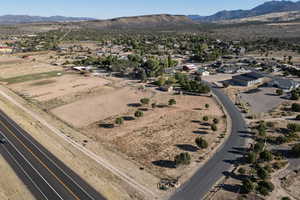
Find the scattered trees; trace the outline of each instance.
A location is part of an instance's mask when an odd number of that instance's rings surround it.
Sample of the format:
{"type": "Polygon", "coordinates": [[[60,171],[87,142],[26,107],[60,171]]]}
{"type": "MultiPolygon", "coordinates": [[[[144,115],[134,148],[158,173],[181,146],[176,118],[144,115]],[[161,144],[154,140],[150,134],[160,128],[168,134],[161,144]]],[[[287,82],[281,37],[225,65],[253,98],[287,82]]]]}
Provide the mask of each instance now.
{"type": "Polygon", "coordinates": [[[273,155],[270,151],[266,150],[265,150],[261,152],[260,155],[260,159],[264,161],[272,161],[273,159],[273,155]]]}
{"type": "Polygon", "coordinates": [[[255,186],[253,182],[249,179],[246,179],[242,181],[242,190],[244,193],[248,193],[252,192],[255,188],[255,186]]]}
{"type": "Polygon", "coordinates": [[[265,181],[260,181],[258,184],[257,191],[261,194],[265,196],[269,195],[268,194],[274,190],[274,186],[271,182],[265,181]]]}
{"type": "Polygon", "coordinates": [[[253,163],[251,164],[256,163],[257,159],[257,154],[254,152],[249,152],[246,158],[248,163],[253,163]]]}

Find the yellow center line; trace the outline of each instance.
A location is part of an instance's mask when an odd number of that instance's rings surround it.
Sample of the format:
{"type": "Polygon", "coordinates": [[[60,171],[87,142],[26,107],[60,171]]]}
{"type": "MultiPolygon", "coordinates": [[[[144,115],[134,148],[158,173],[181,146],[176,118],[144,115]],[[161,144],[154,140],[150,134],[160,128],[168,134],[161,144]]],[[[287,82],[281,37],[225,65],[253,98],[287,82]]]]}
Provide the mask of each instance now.
{"type": "Polygon", "coordinates": [[[56,176],[56,174],[41,160],[28,146],[22,142],[10,128],[0,120],[1,125],[2,125],[10,132],[12,136],[16,138],[24,147],[29,152],[37,159],[39,163],[47,169],[54,177],[57,181],[61,183],[64,187],[76,200],[80,200],[80,198],[74,194],[74,193],[60,178],[56,176]]]}

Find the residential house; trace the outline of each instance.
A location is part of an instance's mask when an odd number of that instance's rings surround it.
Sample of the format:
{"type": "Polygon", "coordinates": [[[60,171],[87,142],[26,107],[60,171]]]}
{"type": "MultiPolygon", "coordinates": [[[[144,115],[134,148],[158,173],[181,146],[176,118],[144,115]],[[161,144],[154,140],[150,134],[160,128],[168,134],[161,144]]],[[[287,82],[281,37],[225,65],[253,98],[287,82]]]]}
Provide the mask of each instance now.
{"type": "Polygon", "coordinates": [[[254,85],[263,83],[263,80],[264,76],[258,73],[254,72],[250,72],[245,74],[237,75],[232,77],[232,82],[238,85],[245,86],[249,87],[254,85]]]}
{"type": "Polygon", "coordinates": [[[270,83],[269,81],[268,85],[272,87],[276,87],[283,90],[285,92],[291,92],[292,90],[297,89],[300,85],[300,83],[290,79],[278,78],[273,79],[270,83]]]}

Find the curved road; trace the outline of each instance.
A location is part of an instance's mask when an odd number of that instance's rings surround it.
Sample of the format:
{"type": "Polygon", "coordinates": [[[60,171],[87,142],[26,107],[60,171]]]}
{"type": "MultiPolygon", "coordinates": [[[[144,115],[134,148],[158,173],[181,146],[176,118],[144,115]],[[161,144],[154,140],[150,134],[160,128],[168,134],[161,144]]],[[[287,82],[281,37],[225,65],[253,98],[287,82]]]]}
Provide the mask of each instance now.
{"type": "Polygon", "coordinates": [[[199,169],[194,175],[191,179],[184,184],[171,196],[170,200],[199,200],[204,198],[207,193],[220,178],[224,176],[224,175],[236,161],[241,156],[239,152],[245,145],[245,138],[248,137],[247,127],[242,115],[240,112],[232,102],[221,90],[211,86],[212,91],[218,98],[224,106],[230,116],[232,120],[232,132],[228,139],[225,143],[204,166],[199,169]]]}

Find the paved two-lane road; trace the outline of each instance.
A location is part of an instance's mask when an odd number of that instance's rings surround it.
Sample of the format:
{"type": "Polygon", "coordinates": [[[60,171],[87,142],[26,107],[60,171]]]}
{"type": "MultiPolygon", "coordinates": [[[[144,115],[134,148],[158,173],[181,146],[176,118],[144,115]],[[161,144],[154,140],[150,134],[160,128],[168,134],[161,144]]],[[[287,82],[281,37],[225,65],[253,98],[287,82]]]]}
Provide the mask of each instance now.
{"type": "Polygon", "coordinates": [[[237,148],[242,148],[245,144],[245,138],[247,134],[247,129],[246,124],[243,117],[239,111],[229,98],[222,92],[218,88],[211,87],[213,92],[221,102],[224,106],[232,120],[232,132],[228,139],[218,152],[214,154],[214,155],[204,166],[199,169],[191,179],[180,187],[170,199],[171,200],[201,200],[218,180],[223,176],[225,172],[231,168],[232,164],[238,159],[239,155],[235,153],[237,148]]]}
{"type": "Polygon", "coordinates": [[[2,155],[12,167],[17,174],[32,193],[36,199],[41,200],[102,200],[106,199],[80,177],[41,145],[4,113],[0,110],[0,138],[5,138],[8,143],[0,145],[0,152],[2,155]]]}

